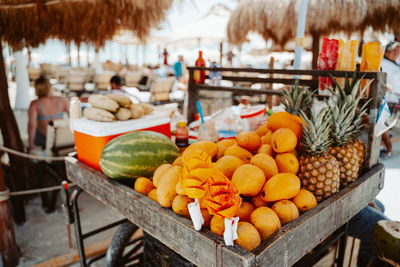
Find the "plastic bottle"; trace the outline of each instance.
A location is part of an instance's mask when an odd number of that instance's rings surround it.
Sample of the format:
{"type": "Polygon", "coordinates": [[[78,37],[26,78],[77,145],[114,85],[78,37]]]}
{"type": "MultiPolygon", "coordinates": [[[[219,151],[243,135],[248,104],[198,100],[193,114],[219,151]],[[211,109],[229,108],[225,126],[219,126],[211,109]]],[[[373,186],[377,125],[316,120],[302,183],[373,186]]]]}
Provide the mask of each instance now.
{"type": "MultiPolygon", "coordinates": [[[[197,84],[203,84],[205,81],[205,76],[206,78],[205,71],[201,70],[202,71],[195,71],[194,74],[194,82],[197,84]]],[[[205,61],[202,56],[202,52],[200,49],[199,54],[199,56],[195,63],[195,66],[201,67],[205,67],[206,65],[205,61]]]]}
{"type": "Polygon", "coordinates": [[[82,118],[82,113],[81,102],[79,98],[77,97],[72,97],[70,101],[70,108],[69,112],[70,122],[69,124],[71,132],[73,132],[73,120],[82,118]]]}
{"type": "Polygon", "coordinates": [[[186,122],[182,121],[181,121],[177,123],[177,128],[175,134],[175,142],[177,146],[181,149],[182,149],[186,148],[189,144],[189,132],[186,126],[186,122]]]}

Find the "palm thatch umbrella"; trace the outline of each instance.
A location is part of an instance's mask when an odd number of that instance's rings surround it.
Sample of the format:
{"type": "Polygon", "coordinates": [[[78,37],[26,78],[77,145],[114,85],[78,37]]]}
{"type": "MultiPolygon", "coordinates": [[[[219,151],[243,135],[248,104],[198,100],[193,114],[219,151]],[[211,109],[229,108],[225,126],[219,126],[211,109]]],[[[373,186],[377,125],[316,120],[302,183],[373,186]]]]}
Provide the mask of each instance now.
{"type": "MultiPolygon", "coordinates": [[[[387,31],[400,32],[400,1],[396,0],[309,0],[307,13],[306,26],[306,34],[314,35],[313,48],[314,55],[318,53],[319,36],[336,32],[343,32],[348,33],[357,32],[362,32],[369,27],[377,31],[387,31]]],[[[227,28],[228,41],[233,44],[241,45],[246,39],[248,32],[256,32],[263,36],[264,40],[271,39],[278,44],[283,45],[290,40],[296,38],[296,28],[298,16],[299,0],[243,0],[232,13],[227,28]]],[[[316,57],[312,62],[316,61],[316,57]]]]}
{"type": "MultiPolygon", "coordinates": [[[[55,38],[63,40],[67,43],[74,42],[78,45],[83,42],[99,47],[105,44],[106,40],[112,39],[115,33],[122,29],[130,30],[140,39],[145,39],[152,28],[157,27],[166,16],[166,12],[172,4],[172,0],[159,1],[155,0],[0,0],[0,125],[4,146],[21,151],[25,150],[22,142],[14,115],[9,102],[7,83],[3,60],[1,41],[5,41],[14,48],[19,49],[24,46],[35,47],[43,43],[50,38],[55,38]]],[[[27,163],[24,158],[10,156],[10,160],[16,171],[15,175],[11,181],[10,190],[24,190],[28,180],[27,163]]],[[[15,211],[14,218],[17,223],[22,223],[25,219],[23,199],[14,198],[13,206],[15,211]]]]}
{"type": "Polygon", "coordinates": [[[166,10],[172,5],[172,0],[165,0],[161,1],[153,0],[120,0],[116,1],[104,0],[43,0],[39,1],[33,0],[0,0],[0,34],[1,38],[13,47],[18,47],[21,43],[27,46],[35,47],[44,42],[49,38],[55,38],[65,40],[67,43],[73,41],[78,44],[82,42],[92,44],[98,47],[104,45],[105,41],[111,39],[118,30],[123,29],[127,29],[133,32],[140,39],[146,38],[152,28],[157,27],[161,21],[165,18],[166,10]]]}

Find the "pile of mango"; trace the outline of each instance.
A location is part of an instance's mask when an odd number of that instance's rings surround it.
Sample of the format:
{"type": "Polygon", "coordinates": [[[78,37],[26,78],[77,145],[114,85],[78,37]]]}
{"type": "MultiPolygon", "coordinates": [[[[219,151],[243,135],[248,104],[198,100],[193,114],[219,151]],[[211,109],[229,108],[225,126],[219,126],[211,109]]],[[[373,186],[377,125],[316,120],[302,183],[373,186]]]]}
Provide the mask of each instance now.
{"type": "Polygon", "coordinates": [[[237,232],[239,238],[234,242],[248,250],[252,250],[278,230],[283,225],[297,218],[300,213],[308,211],[317,205],[316,197],[310,192],[300,188],[300,180],[296,175],[299,168],[296,149],[299,134],[288,128],[282,128],[272,131],[264,124],[255,132],[240,132],[235,139],[225,139],[215,143],[207,141],[200,141],[191,145],[171,164],[163,164],[155,172],[152,180],[145,178],[138,178],[135,184],[135,190],[147,196],[166,208],[172,208],[175,213],[190,218],[187,205],[198,198],[205,223],[204,225],[217,235],[223,236],[224,230],[224,217],[215,212],[210,213],[209,200],[210,196],[204,193],[204,186],[211,170],[217,170],[229,179],[242,198],[241,204],[234,216],[240,218],[237,232]],[[192,174],[189,180],[182,178],[187,176],[189,168],[192,174]]]}

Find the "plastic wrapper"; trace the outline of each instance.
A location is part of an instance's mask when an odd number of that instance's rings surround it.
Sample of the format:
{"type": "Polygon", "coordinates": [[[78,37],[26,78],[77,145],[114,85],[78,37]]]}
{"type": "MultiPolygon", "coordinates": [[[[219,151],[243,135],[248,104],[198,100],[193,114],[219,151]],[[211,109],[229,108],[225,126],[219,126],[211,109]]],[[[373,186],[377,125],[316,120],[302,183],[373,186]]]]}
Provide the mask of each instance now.
{"type": "MultiPolygon", "coordinates": [[[[324,38],[323,41],[321,51],[318,58],[318,70],[335,70],[337,65],[338,53],[339,41],[335,39],[324,38]]],[[[333,87],[333,82],[332,78],[328,77],[319,77],[319,85],[320,93],[325,95],[330,91],[326,90],[333,87]]]]}
{"type": "MultiPolygon", "coordinates": [[[[338,58],[337,63],[336,70],[345,71],[355,71],[356,69],[357,58],[358,52],[359,40],[344,41],[341,39],[339,39],[338,58]]],[[[346,78],[337,78],[337,80],[341,87],[344,87],[345,79],[346,78]]]]}
{"type": "MultiPolygon", "coordinates": [[[[370,42],[362,45],[362,58],[360,67],[360,71],[380,71],[381,62],[382,62],[384,55],[384,50],[378,42],[370,42]]],[[[367,84],[368,80],[367,79],[363,79],[361,86],[361,88],[364,88],[367,84]]],[[[369,96],[369,88],[366,92],[365,98],[369,96]]]]}

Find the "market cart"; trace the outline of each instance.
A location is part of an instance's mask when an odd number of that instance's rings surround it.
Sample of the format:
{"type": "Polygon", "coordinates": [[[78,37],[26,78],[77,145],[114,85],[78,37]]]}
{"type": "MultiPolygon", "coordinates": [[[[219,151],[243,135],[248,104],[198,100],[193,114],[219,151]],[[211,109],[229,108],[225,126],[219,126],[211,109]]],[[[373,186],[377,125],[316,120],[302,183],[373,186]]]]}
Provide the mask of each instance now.
{"type": "MultiPolygon", "coordinates": [[[[285,225],[278,231],[253,251],[248,251],[238,246],[226,247],[222,238],[207,229],[195,231],[190,220],[175,214],[172,210],[163,208],[147,197],[135,191],[130,187],[108,178],[100,172],[80,162],[72,155],[67,158],[66,163],[68,178],[74,182],[81,188],[106,205],[116,210],[151,236],[192,263],[198,266],[292,266],[324,240],[333,234],[338,232],[345,232],[347,222],[373,199],[383,187],[384,179],[384,166],[378,163],[380,138],[374,137],[373,132],[378,111],[384,92],[386,74],[372,72],[370,73],[359,73],[358,76],[373,80],[369,97],[374,98],[370,104],[369,121],[369,126],[365,132],[366,146],[365,172],[359,179],[342,190],[319,204],[313,209],[303,214],[295,220],[285,225]]],[[[269,90],[261,90],[257,91],[249,88],[235,87],[226,88],[193,83],[193,72],[200,68],[189,68],[190,73],[189,96],[189,121],[194,114],[192,107],[198,96],[198,90],[228,90],[238,94],[246,95],[259,93],[268,94],[281,93],[269,90]]],[[[300,84],[308,85],[314,89],[317,85],[317,77],[330,75],[327,71],[305,71],[283,70],[249,69],[210,69],[204,68],[200,70],[208,70],[228,72],[253,72],[292,75],[300,75],[300,84]]],[[[222,78],[238,81],[248,81],[260,83],[270,83],[277,82],[287,84],[294,84],[294,78],[263,78],[227,75],[222,78]]],[[[351,72],[335,72],[331,74],[342,78],[346,75],[352,76],[351,72]]]]}

